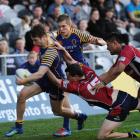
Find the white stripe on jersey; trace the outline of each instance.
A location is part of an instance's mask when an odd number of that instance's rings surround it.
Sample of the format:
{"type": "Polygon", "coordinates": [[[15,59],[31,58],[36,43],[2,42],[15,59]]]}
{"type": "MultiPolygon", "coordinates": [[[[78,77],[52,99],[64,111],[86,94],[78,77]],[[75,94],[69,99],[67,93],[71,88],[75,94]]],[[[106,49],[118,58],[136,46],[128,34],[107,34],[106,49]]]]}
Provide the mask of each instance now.
{"type": "Polygon", "coordinates": [[[140,63],[140,58],[136,56],[134,60],[135,61],[139,63],[140,63]]]}

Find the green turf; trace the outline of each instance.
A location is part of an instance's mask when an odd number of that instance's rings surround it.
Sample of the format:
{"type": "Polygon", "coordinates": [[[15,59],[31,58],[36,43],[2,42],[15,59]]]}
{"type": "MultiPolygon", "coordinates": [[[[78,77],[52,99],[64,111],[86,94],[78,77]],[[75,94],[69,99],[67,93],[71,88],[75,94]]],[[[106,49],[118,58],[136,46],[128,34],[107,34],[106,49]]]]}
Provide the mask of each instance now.
{"type": "MultiPolygon", "coordinates": [[[[5,139],[4,134],[12,125],[13,127],[14,123],[0,123],[0,140],[41,140],[55,140],[59,139],[64,140],[96,140],[96,136],[98,131],[101,124],[104,119],[105,115],[95,115],[97,116],[92,115],[94,116],[89,116],[85,124],[85,126],[83,130],[79,131],[76,130],[76,121],[71,120],[71,123],[72,135],[68,137],[62,138],[54,138],[52,135],[53,132],[59,128],[62,127],[62,122],[64,121],[60,118],[54,119],[41,120],[27,121],[24,122],[24,134],[20,135],[13,136],[12,138],[6,138],[5,139]]],[[[140,129],[140,113],[138,112],[134,112],[136,113],[131,113],[127,119],[120,128],[117,129],[118,131],[125,132],[131,131],[133,128],[137,128],[140,129]]]]}

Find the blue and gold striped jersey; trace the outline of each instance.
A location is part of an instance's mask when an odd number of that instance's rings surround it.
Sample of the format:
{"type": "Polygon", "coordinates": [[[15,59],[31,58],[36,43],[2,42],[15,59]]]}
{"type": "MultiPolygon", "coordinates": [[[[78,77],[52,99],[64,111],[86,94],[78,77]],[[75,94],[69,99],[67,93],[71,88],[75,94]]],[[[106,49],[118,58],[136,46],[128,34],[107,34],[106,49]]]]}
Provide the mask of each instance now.
{"type": "Polygon", "coordinates": [[[49,67],[51,71],[55,74],[55,76],[59,78],[63,78],[64,76],[63,72],[61,68],[62,64],[61,55],[62,57],[61,53],[54,48],[45,48],[44,50],[44,48],[40,50],[41,60],[41,65],[43,65],[49,67]]]}
{"type": "Polygon", "coordinates": [[[87,65],[87,63],[83,55],[83,45],[81,44],[86,43],[90,42],[89,41],[89,39],[90,35],[86,33],[84,33],[81,31],[77,29],[72,28],[71,31],[72,31],[71,35],[67,38],[64,38],[58,31],[58,34],[56,38],[61,45],[65,47],[65,48],[75,60],[85,64],[87,65]]]}

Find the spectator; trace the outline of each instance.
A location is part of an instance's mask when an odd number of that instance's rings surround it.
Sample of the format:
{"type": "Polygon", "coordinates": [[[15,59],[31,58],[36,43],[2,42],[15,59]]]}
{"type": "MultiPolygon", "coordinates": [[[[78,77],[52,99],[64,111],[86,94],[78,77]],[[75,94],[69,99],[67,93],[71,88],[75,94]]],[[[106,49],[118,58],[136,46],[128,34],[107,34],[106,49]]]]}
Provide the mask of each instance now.
{"type": "Polygon", "coordinates": [[[113,21],[115,21],[114,18],[114,9],[112,8],[106,8],[105,15],[105,17],[103,21],[102,21],[105,25],[105,35],[113,32],[119,32],[117,28],[117,26],[115,22],[113,21]]]}
{"type": "MultiPolygon", "coordinates": [[[[15,46],[15,53],[18,54],[28,54],[28,53],[25,49],[25,42],[24,38],[20,38],[20,37],[16,39],[15,46]]],[[[21,66],[22,64],[26,62],[27,58],[26,56],[19,56],[21,57],[16,57],[15,59],[15,63],[17,67],[21,66]]]]}
{"type": "Polygon", "coordinates": [[[65,12],[70,16],[72,20],[75,20],[75,17],[76,9],[72,2],[74,1],[72,0],[65,0],[64,6],[65,8],[65,12]]]}
{"type": "Polygon", "coordinates": [[[121,1],[119,0],[114,0],[114,11],[115,23],[116,23],[118,27],[125,28],[126,29],[129,25],[128,21],[127,20],[126,14],[125,7],[121,1]]]}
{"type": "Polygon", "coordinates": [[[30,30],[30,26],[29,23],[30,25],[30,20],[29,16],[28,16],[24,15],[26,16],[21,17],[22,21],[20,26],[19,35],[19,36],[24,37],[26,33],[26,32],[30,30]]]}
{"type": "MultiPolygon", "coordinates": [[[[16,67],[14,62],[14,58],[10,57],[7,57],[6,60],[3,58],[0,59],[0,70],[2,71],[3,64],[4,65],[6,65],[7,70],[7,74],[10,75],[16,74],[15,73],[15,71],[16,67]]],[[[1,39],[0,42],[0,53],[1,55],[5,55],[9,54],[9,48],[8,43],[6,39],[1,39]]]]}
{"type": "Polygon", "coordinates": [[[37,5],[37,7],[36,5],[33,11],[33,18],[34,18],[38,19],[41,23],[45,22],[46,19],[43,15],[43,11],[42,7],[37,5]]]}
{"type": "Polygon", "coordinates": [[[35,52],[31,51],[28,55],[27,60],[27,62],[26,62],[19,67],[22,68],[27,69],[32,73],[33,73],[37,72],[40,65],[40,63],[38,59],[38,54],[35,52]]]}
{"type": "Polygon", "coordinates": [[[131,0],[131,1],[126,8],[127,13],[130,20],[131,22],[132,20],[133,24],[134,22],[137,27],[140,27],[140,0],[131,0]]]}
{"type": "Polygon", "coordinates": [[[99,10],[97,8],[93,8],[91,14],[90,19],[88,23],[88,27],[87,30],[91,35],[99,37],[104,38],[105,34],[105,26],[104,22],[101,21],[100,18],[99,10]]]}
{"type": "Polygon", "coordinates": [[[126,16],[125,7],[121,1],[119,0],[114,0],[114,5],[113,3],[114,9],[114,15],[116,19],[126,20],[126,16]]]}
{"type": "Polygon", "coordinates": [[[5,55],[3,54],[8,54],[9,52],[9,48],[8,43],[6,39],[1,39],[0,42],[0,54],[5,55]]]}
{"type": "Polygon", "coordinates": [[[88,21],[83,19],[79,22],[78,26],[80,30],[86,33],[88,33],[87,30],[88,25],[88,21]]]}
{"type": "Polygon", "coordinates": [[[63,0],[54,0],[54,3],[49,6],[48,8],[48,12],[47,13],[49,16],[52,15],[56,6],[60,6],[60,10],[63,15],[65,13],[65,9],[63,5],[63,0]]]}
{"type": "Polygon", "coordinates": [[[99,11],[101,18],[104,18],[105,14],[106,7],[113,7],[113,5],[112,0],[96,0],[94,7],[96,7],[99,11]]]}
{"type": "Polygon", "coordinates": [[[51,29],[53,30],[57,30],[58,26],[57,20],[60,15],[62,14],[61,9],[61,7],[57,5],[55,5],[54,8],[54,10],[52,14],[48,16],[47,20],[51,29]]]}
{"type": "Polygon", "coordinates": [[[81,0],[81,1],[77,6],[78,9],[79,7],[79,12],[77,12],[76,17],[76,21],[78,22],[83,19],[89,20],[89,18],[91,11],[91,7],[89,1],[90,0],[81,0]]]}

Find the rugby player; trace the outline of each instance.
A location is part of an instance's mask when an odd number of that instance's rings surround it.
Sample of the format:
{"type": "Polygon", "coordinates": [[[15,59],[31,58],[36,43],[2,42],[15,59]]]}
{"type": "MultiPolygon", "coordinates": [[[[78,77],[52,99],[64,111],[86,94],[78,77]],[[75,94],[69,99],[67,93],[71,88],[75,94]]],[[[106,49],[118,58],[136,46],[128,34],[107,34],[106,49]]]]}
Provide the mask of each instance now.
{"type": "Polygon", "coordinates": [[[48,78],[47,73],[49,69],[54,73],[57,78],[63,78],[63,73],[61,67],[61,56],[60,52],[53,48],[53,44],[52,42],[50,43],[51,40],[49,35],[46,35],[45,28],[41,25],[35,25],[31,31],[33,43],[41,47],[41,64],[37,72],[34,73],[30,76],[24,79],[21,79],[17,78],[16,81],[18,85],[24,85],[33,81],[37,81],[35,83],[29,86],[25,86],[21,91],[18,98],[17,103],[17,119],[15,123],[15,127],[14,127],[4,135],[7,137],[10,137],[16,134],[22,134],[23,132],[23,117],[25,110],[26,100],[33,96],[38,94],[42,92],[46,92],[49,93],[51,106],[53,111],[55,115],[60,115],[75,119],[76,119],[80,128],[84,127],[83,126],[83,122],[86,120],[87,116],[85,114],[79,113],[74,112],[71,108],[65,107],[64,104],[65,97],[63,94],[63,90],[60,89],[51,82],[48,78]]]}
{"type": "MultiPolygon", "coordinates": [[[[96,89],[98,89],[109,83],[115,79],[123,72],[124,72],[134,79],[138,82],[140,83],[140,50],[139,50],[131,45],[127,44],[129,43],[129,38],[127,34],[123,34],[113,33],[106,38],[107,44],[107,48],[113,56],[114,55],[118,55],[118,56],[114,65],[105,73],[100,76],[100,78],[102,81],[103,82],[96,86],[96,89]]],[[[140,88],[138,91],[138,97],[140,97],[140,88]]]]}
{"type": "MultiPolygon", "coordinates": [[[[58,19],[58,32],[56,38],[56,39],[61,45],[65,47],[65,48],[75,60],[84,64],[88,65],[84,57],[83,50],[83,43],[89,43],[99,45],[106,45],[106,43],[102,38],[98,38],[91,35],[83,32],[73,27],[72,24],[71,18],[68,15],[64,14],[62,15],[60,15],[58,19]]],[[[68,137],[71,134],[69,122],[69,119],[65,117],[64,119],[63,128],[61,128],[53,134],[55,135],[53,136],[57,136],[62,137],[67,135],[68,137]]],[[[68,99],[67,100],[68,102],[68,99]]]]}
{"type": "Polygon", "coordinates": [[[79,63],[73,59],[67,51],[57,42],[55,43],[58,49],[63,51],[63,53],[65,61],[69,64],[65,71],[66,71],[67,76],[67,80],[59,79],[50,71],[48,73],[49,78],[60,88],[67,92],[72,93],[79,96],[84,100],[88,102],[90,106],[98,106],[108,110],[109,112],[106,117],[99,131],[97,138],[99,140],[101,140],[113,138],[140,138],[140,132],[136,129],[131,132],[115,132],[114,129],[115,129],[120,126],[120,125],[127,117],[129,113],[129,111],[136,109],[140,109],[140,100],[138,97],[136,98],[133,97],[127,93],[119,90],[116,90],[112,88],[105,87],[101,88],[98,90],[93,90],[95,85],[101,82],[99,78],[93,70],[87,66],[83,64],[79,63]]]}

